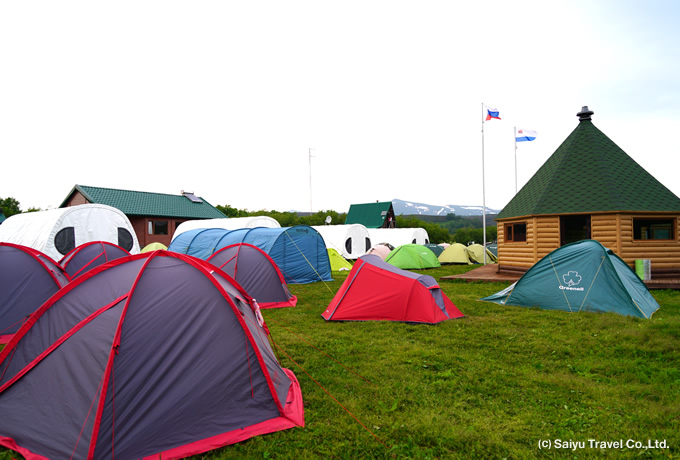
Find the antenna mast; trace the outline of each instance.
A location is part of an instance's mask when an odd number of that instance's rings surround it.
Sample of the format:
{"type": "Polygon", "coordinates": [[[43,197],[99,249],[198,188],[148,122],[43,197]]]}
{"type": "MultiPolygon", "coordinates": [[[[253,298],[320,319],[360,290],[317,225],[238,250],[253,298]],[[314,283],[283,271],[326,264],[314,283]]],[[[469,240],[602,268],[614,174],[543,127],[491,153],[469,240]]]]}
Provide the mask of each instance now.
{"type": "Polygon", "coordinates": [[[310,212],[313,212],[312,203],[312,171],[311,160],[313,156],[312,153],[313,148],[309,148],[308,152],[309,158],[309,177],[310,197],[310,212]]]}

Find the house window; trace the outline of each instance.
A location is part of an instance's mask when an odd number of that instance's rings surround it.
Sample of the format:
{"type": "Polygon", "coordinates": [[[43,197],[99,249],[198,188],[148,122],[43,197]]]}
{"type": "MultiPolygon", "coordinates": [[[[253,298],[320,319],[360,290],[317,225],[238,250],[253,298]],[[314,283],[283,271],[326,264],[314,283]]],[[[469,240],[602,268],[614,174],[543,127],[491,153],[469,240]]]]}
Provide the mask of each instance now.
{"type": "Polygon", "coordinates": [[[526,223],[514,223],[510,224],[505,224],[505,242],[526,242],[526,223]]]}
{"type": "Polygon", "coordinates": [[[633,236],[635,240],[675,240],[675,219],[643,219],[633,218],[633,236]]]}
{"type": "Polygon", "coordinates": [[[153,235],[168,235],[168,221],[148,221],[148,234],[153,235]]]}

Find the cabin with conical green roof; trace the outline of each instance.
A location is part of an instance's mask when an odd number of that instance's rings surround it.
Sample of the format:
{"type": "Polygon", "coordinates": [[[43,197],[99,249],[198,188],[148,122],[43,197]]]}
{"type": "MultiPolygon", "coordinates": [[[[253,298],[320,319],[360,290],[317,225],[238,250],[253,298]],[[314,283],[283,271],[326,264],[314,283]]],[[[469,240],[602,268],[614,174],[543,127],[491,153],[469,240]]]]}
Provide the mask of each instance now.
{"type": "Polygon", "coordinates": [[[550,252],[569,243],[585,239],[594,239],[613,251],[633,268],[637,259],[651,259],[652,277],[678,277],[680,273],[680,243],[678,239],[678,220],[680,216],[680,199],[650,174],[593,124],[592,119],[593,112],[584,107],[578,114],[579,123],[575,129],[497,216],[499,271],[525,271],[550,252]]]}

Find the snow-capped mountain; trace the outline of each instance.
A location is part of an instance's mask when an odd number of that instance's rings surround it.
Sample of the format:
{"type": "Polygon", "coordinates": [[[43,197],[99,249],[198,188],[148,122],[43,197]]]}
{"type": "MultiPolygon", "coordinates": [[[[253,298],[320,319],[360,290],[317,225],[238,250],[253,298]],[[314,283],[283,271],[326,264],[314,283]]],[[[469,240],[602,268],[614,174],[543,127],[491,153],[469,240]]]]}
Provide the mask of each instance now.
{"type": "MultiPolygon", "coordinates": [[[[392,199],[392,205],[396,215],[424,215],[445,216],[452,213],[458,216],[482,215],[482,206],[446,205],[433,205],[407,201],[396,199],[392,199]]],[[[486,214],[498,214],[500,210],[493,209],[486,207],[486,214]]]]}

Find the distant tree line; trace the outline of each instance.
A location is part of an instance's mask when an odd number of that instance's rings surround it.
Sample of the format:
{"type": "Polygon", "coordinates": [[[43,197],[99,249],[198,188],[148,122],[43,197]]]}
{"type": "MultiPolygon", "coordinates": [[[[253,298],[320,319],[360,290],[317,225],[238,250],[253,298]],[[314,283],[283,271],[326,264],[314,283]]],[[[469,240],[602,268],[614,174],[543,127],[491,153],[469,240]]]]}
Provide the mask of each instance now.
{"type": "Polygon", "coordinates": [[[40,208],[30,208],[25,211],[21,210],[19,201],[12,197],[6,198],[0,198],[0,207],[5,217],[9,217],[13,215],[22,213],[23,212],[31,212],[40,211],[40,208]]]}
{"type": "Polygon", "coordinates": [[[311,214],[307,213],[281,212],[274,210],[268,211],[266,210],[252,211],[234,208],[228,205],[217,205],[215,207],[227,216],[231,218],[239,217],[262,216],[267,216],[277,220],[282,227],[288,227],[298,225],[306,225],[311,226],[324,225],[328,216],[331,216],[331,224],[344,224],[347,214],[338,212],[331,210],[326,210],[311,214]]]}
{"type": "MultiPolygon", "coordinates": [[[[397,216],[396,223],[398,228],[423,228],[427,231],[430,241],[436,244],[458,242],[466,245],[474,242],[479,243],[483,242],[482,216],[456,216],[452,213],[446,216],[397,216]]],[[[306,213],[285,212],[261,210],[257,211],[251,211],[235,208],[228,205],[217,205],[216,208],[229,217],[267,216],[277,220],[282,227],[289,227],[297,225],[306,225],[310,226],[325,225],[327,217],[331,216],[331,224],[344,224],[347,214],[329,210],[320,211],[312,214],[306,213]]],[[[25,211],[21,210],[19,201],[11,197],[6,198],[0,198],[0,206],[5,217],[24,212],[40,211],[40,208],[30,208],[25,211]]],[[[487,225],[487,242],[497,241],[497,227],[487,225]]],[[[487,222],[493,222],[491,218],[487,218],[487,222]]]]}
{"type": "MultiPolygon", "coordinates": [[[[483,240],[482,216],[464,217],[450,214],[446,216],[397,216],[396,221],[397,228],[424,228],[427,232],[430,240],[433,244],[459,242],[466,245],[474,242],[480,244],[483,240]]],[[[268,216],[278,221],[283,228],[298,225],[324,225],[327,217],[331,215],[331,224],[344,224],[347,214],[329,210],[322,211],[312,214],[300,214],[293,212],[266,211],[268,210],[252,211],[234,208],[228,205],[219,205],[215,207],[229,217],[268,216]]],[[[497,234],[497,226],[487,226],[487,242],[492,242],[496,240],[497,234]]]]}

